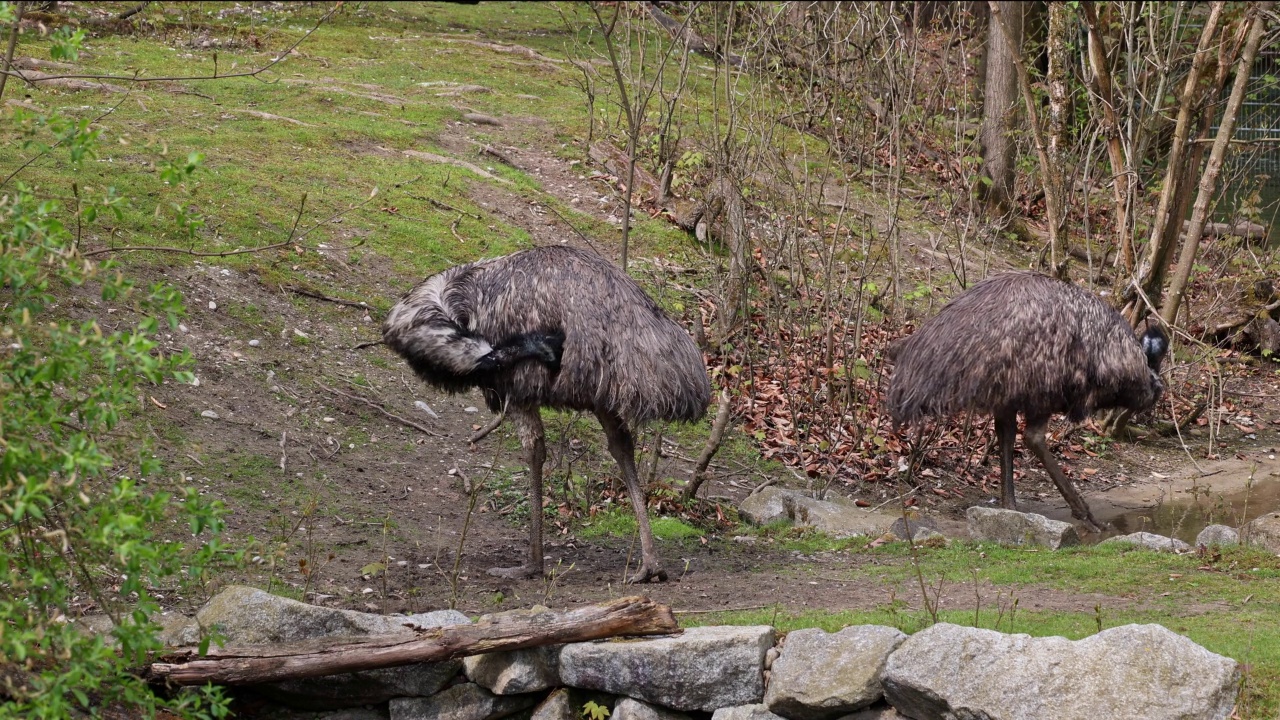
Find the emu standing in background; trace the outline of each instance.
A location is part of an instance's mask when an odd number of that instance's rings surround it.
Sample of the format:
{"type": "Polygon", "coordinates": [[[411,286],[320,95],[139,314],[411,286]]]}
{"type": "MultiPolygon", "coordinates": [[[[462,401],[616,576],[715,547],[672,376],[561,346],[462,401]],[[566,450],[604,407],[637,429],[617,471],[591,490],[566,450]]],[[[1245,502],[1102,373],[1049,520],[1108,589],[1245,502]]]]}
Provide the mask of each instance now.
{"type": "Polygon", "coordinates": [[[1046,424],[1055,412],[1079,423],[1096,410],[1123,407],[1138,413],[1152,407],[1164,389],[1158,373],[1168,348],[1168,338],[1157,325],[1148,329],[1140,341],[1120,314],[1095,295],[1072,284],[1037,273],[1017,272],[988,277],[954,299],[900,345],[887,400],[895,425],[912,424],[926,416],[947,417],[961,411],[993,414],[1000,448],[1003,508],[1015,509],[1013,482],[1013,449],[1019,412],[1025,417],[1024,442],[1041,461],[1071,508],[1073,516],[1095,531],[1101,530],[1088,508],[1055,461],[1045,441],[1046,424]]]}
{"type": "Polygon", "coordinates": [[[710,399],[710,385],[703,358],[692,339],[624,272],[598,256],[567,247],[549,246],[454,267],[424,280],[393,307],[383,326],[384,339],[427,383],[452,393],[480,388],[490,409],[513,417],[529,466],[530,543],[528,563],[519,567],[490,569],[491,574],[510,578],[542,575],[542,475],[546,452],[540,407],[588,411],[596,415],[607,437],[609,451],[617,463],[633,504],[641,539],[642,565],[629,582],[659,581],[667,579],[658,559],[647,515],[647,500],[636,471],[632,426],[657,419],[693,421],[704,415],[710,399]]]}

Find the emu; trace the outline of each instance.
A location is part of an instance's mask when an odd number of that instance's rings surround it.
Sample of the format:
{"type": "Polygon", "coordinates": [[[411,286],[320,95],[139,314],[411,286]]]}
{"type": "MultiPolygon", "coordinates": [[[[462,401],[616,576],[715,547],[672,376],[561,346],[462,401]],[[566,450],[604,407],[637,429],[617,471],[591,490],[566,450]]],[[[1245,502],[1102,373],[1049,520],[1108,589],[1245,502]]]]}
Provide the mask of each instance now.
{"type": "Polygon", "coordinates": [[[896,365],[887,397],[894,426],[914,424],[926,416],[945,417],[964,411],[993,415],[1000,449],[1002,507],[1016,509],[1013,482],[1013,449],[1019,412],[1025,418],[1024,444],[1038,457],[1070,507],[1073,516],[1095,532],[1102,528],[1054,459],[1045,441],[1046,424],[1055,412],[1080,423],[1094,411],[1121,407],[1138,413],[1153,406],[1164,389],[1158,372],[1168,349],[1168,338],[1158,326],[1151,326],[1139,340],[1122,316],[1094,294],[1067,282],[1032,272],[1013,272],[986,278],[952,300],[896,348],[896,365]]]}
{"type": "Polygon", "coordinates": [[[515,579],[543,574],[542,509],[543,466],[546,456],[541,407],[592,412],[598,418],[633,505],[641,541],[641,566],[628,582],[664,581],[668,578],[658,559],[648,519],[646,496],[635,466],[633,427],[652,420],[695,421],[704,414],[710,400],[710,385],[703,357],[691,338],[628,275],[601,257],[569,247],[548,246],[453,267],[422,281],[392,308],[383,326],[384,341],[429,385],[455,393],[479,387],[490,410],[510,416],[515,424],[529,467],[530,538],[528,560],[518,567],[490,569],[490,574],[515,579]]]}

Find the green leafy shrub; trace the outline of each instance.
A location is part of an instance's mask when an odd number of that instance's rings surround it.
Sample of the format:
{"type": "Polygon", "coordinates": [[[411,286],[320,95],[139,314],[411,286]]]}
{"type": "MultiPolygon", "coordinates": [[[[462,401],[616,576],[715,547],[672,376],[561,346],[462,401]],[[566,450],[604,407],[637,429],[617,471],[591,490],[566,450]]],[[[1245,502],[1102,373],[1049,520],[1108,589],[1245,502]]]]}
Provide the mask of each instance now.
{"type": "MultiPolygon", "coordinates": [[[[111,263],[98,263],[83,257],[61,216],[88,222],[102,214],[119,214],[120,199],[109,189],[98,202],[82,199],[88,189],[72,188],[80,204],[69,213],[31,188],[15,182],[0,197],[0,717],[59,718],[117,708],[148,718],[162,708],[190,717],[224,717],[227,703],[213,688],[159,698],[131,672],[160,647],[158,625],[150,619],[159,608],[157,592],[202,574],[225,554],[219,542],[221,508],[188,489],[166,483],[154,458],[122,421],[141,400],[144,385],[191,381],[187,355],[166,355],[155,340],[163,322],[174,328],[184,308],[178,290],[163,284],[140,288],[111,263]],[[111,616],[115,629],[107,636],[88,635],[70,621],[86,603],[111,616]],[[78,317],[71,298],[93,293],[122,312],[112,316],[115,329],[105,328],[91,306],[86,317],[78,317]],[[185,529],[183,541],[156,533],[160,527],[185,529]]],[[[30,136],[24,146],[46,153],[56,145],[69,151],[72,165],[92,156],[96,137],[87,122],[18,116],[19,130],[30,136]],[[42,149],[36,138],[42,131],[60,138],[42,149]]]]}

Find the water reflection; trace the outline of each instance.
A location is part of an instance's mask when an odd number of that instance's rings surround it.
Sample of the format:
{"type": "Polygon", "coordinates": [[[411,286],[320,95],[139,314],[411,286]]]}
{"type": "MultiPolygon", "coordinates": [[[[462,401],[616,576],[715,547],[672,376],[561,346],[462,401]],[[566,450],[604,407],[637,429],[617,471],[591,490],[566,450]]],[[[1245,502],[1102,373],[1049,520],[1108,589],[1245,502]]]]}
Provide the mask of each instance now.
{"type": "Polygon", "coordinates": [[[1111,536],[1142,531],[1173,537],[1192,543],[1203,528],[1211,524],[1219,524],[1238,527],[1266,513],[1280,509],[1280,480],[1259,480],[1249,489],[1228,495],[1203,491],[1192,498],[1189,493],[1180,493],[1178,497],[1151,508],[1128,511],[1105,519],[1115,527],[1113,531],[1089,537],[1086,541],[1096,542],[1111,536]]]}

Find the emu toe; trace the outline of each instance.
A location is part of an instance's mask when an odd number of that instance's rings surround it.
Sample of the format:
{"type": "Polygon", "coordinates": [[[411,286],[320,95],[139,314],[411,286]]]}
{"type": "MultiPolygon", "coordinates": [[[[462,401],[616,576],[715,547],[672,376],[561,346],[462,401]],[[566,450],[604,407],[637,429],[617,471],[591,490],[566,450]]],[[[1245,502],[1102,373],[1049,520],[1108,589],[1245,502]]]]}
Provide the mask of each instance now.
{"type": "Polygon", "coordinates": [[[527,579],[541,577],[543,573],[541,568],[526,564],[524,565],[504,568],[500,567],[491,568],[487,570],[487,575],[508,579],[527,579]]]}
{"type": "Polygon", "coordinates": [[[667,572],[658,565],[646,565],[642,566],[638,572],[627,579],[627,584],[666,582],[668,578],[667,572]]]}

